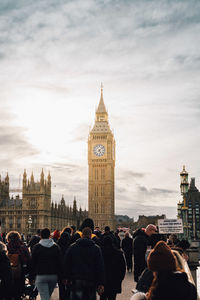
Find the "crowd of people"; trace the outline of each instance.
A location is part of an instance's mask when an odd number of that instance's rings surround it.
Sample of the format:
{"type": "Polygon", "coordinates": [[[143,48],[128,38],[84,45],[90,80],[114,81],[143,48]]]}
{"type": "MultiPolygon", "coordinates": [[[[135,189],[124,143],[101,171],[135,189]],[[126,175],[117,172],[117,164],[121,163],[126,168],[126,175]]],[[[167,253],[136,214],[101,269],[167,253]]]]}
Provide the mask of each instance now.
{"type": "Polygon", "coordinates": [[[195,286],[189,282],[186,273],[180,270],[175,256],[172,251],[174,246],[187,261],[187,255],[185,249],[191,245],[186,241],[178,241],[171,235],[167,241],[165,236],[158,234],[156,226],[151,224],[144,228],[136,230],[132,236],[128,230],[121,239],[119,230],[113,233],[107,225],[102,233],[99,227],[94,228],[93,219],[87,218],[78,230],[73,226],[63,228],[62,232],[55,230],[52,234],[47,227],[39,231],[25,242],[22,236],[16,231],[9,232],[0,243],[0,300],[18,300],[28,293],[34,298],[39,292],[41,300],[49,300],[56,286],[59,288],[59,300],[95,300],[97,292],[101,300],[115,300],[118,294],[122,293],[122,285],[126,272],[133,272],[133,279],[137,284],[131,300],[197,300],[197,292],[195,286]],[[132,254],[135,260],[132,264],[132,254]]]}

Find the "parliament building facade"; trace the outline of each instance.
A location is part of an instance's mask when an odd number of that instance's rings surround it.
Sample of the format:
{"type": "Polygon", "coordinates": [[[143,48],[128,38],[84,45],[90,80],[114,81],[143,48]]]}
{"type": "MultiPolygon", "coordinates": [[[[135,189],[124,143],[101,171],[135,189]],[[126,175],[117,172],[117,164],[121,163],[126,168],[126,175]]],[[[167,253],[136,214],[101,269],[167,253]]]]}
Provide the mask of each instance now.
{"type": "Polygon", "coordinates": [[[29,180],[25,170],[23,176],[22,199],[18,195],[14,198],[10,197],[9,180],[9,176],[7,175],[4,180],[0,180],[0,208],[1,232],[7,232],[11,230],[16,230],[22,233],[35,233],[37,229],[47,227],[52,230],[59,229],[59,230],[68,225],[74,225],[78,227],[85,217],[87,217],[87,212],[77,208],[76,199],[74,199],[72,207],[66,204],[63,196],[59,203],[52,202],[51,197],[51,179],[50,172],[45,180],[43,169],[40,176],[40,181],[35,182],[33,172],[29,180]]]}

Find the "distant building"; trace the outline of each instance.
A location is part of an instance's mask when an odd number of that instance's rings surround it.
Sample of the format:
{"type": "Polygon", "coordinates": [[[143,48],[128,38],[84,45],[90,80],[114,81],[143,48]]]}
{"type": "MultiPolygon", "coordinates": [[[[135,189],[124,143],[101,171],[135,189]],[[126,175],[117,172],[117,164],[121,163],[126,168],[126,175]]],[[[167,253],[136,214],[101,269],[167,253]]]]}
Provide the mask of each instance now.
{"type": "Polygon", "coordinates": [[[158,224],[158,220],[161,219],[165,219],[166,217],[166,215],[162,214],[164,215],[148,216],[140,215],[137,222],[134,223],[134,229],[140,228],[144,228],[149,224],[159,225],[158,224]]]}
{"type": "Polygon", "coordinates": [[[182,219],[183,221],[184,234],[184,238],[190,239],[191,240],[196,239],[200,239],[200,193],[196,186],[195,185],[195,178],[191,178],[190,185],[188,182],[188,173],[185,169],[185,166],[183,166],[183,170],[180,174],[181,180],[180,188],[181,188],[182,201],[179,202],[177,207],[178,211],[178,217],[182,219]]]}
{"type": "Polygon", "coordinates": [[[71,225],[79,226],[80,222],[87,216],[87,212],[82,212],[81,207],[78,211],[76,203],[76,199],[74,198],[73,207],[66,204],[63,196],[59,203],[53,203],[51,197],[51,177],[49,172],[47,179],[44,178],[43,169],[40,176],[40,181],[35,182],[33,172],[29,180],[25,170],[23,176],[22,199],[17,195],[15,199],[9,196],[10,189],[9,188],[9,178],[8,173],[4,180],[0,180],[0,209],[1,231],[5,231],[16,230],[25,233],[34,233],[37,229],[47,227],[52,230],[57,229],[61,230],[64,226],[71,225]]]}

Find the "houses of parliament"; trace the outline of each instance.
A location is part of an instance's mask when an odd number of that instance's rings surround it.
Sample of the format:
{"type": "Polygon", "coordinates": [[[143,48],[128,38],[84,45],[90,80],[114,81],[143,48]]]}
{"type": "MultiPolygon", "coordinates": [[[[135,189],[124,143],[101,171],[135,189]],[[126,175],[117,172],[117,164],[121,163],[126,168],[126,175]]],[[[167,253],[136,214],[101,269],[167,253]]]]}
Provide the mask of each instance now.
{"type": "Polygon", "coordinates": [[[73,224],[79,227],[80,223],[88,216],[94,220],[95,226],[99,226],[102,230],[107,225],[114,229],[115,227],[115,218],[114,214],[115,206],[114,196],[115,170],[115,142],[114,137],[109,125],[108,118],[108,114],[104,103],[103,94],[103,87],[101,87],[101,94],[99,104],[96,113],[95,123],[88,137],[88,213],[77,208],[76,199],[74,199],[72,207],[66,204],[63,195],[59,203],[53,203],[51,195],[51,177],[50,172],[46,178],[42,169],[39,181],[35,181],[33,173],[28,177],[25,169],[23,174],[22,191],[22,196],[10,197],[9,178],[8,174],[4,179],[0,179],[0,209],[1,231],[5,231],[16,230],[25,233],[34,233],[39,228],[49,227],[52,230],[57,229],[61,230],[65,226],[73,224]]]}

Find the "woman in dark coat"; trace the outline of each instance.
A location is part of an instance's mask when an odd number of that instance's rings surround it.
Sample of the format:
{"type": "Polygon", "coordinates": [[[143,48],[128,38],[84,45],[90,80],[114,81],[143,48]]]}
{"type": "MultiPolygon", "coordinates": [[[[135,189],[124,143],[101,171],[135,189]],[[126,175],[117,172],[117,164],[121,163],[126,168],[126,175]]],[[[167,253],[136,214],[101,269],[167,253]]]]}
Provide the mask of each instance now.
{"type": "Polygon", "coordinates": [[[1,280],[0,287],[0,300],[10,300],[11,298],[12,280],[12,273],[11,269],[10,262],[6,254],[7,250],[7,248],[5,244],[1,242],[0,243],[0,282],[1,280]]]}
{"type": "Polygon", "coordinates": [[[125,237],[122,241],[122,248],[124,252],[126,260],[127,271],[129,271],[129,269],[132,273],[132,263],[133,265],[132,261],[133,247],[133,239],[129,236],[129,232],[127,232],[125,233],[125,237]]]}
{"type": "Polygon", "coordinates": [[[116,298],[117,293],[121,293],[121,284],[125,276],[126,270],[126,266],[124,256],[122,251],[118,249],[113,245],[113,241],[111,237],[109,236],[105,236],[102,243],[102,253],[104,261],[105,268],[106,282],[104,287],[104,291],[103,295],[100,296],[100,300],[115,300],[116,298]]]}
{"type": "Polygon", "coordinates": [[[15,275],[12,270],[13,279],[12,286],[12,296],[14,300],[18,300],[22,298],[21,297],[24,291],[25,283],[25,275],[28,271],[28,269],[30,262],[30,254],[27,247],[24,244],[21,239],[21,238],[20,234],[16,231],[12,231],[8,233],[6,238],[8,242],[7,248],[8,250],[8,257],[10,257],[14,254],[19,256],[20,268],[20,272],[16,278],[15,275]]]}

